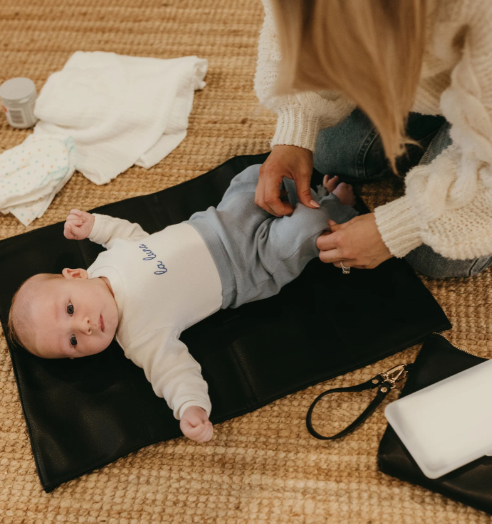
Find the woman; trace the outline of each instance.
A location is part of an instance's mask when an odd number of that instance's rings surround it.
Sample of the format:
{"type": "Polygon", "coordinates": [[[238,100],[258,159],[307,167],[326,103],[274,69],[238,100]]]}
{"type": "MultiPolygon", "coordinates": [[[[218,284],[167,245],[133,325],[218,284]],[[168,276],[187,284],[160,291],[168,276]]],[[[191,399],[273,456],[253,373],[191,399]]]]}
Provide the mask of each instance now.
{"type": "Polygon", "coordinates": [[[340,267],[373,268],[392,256],[405,257],[415,268],[432,277],[465,276],[477,274],[492,263],[492,3],[485,0],[264,0],[265,19],[260,38],[255,88],[260,101],[279,116],[271,154],[261,169],[255,203],[276,215],[291,213],[291,207],[279,200],[279,186],[283,177],[294,178],[301,203],[315,208],[308,191],[313,164],[318,171],[361,179],[381,176],[388,168],[397,171],[397,159],[405,150],[405,144],[418,142],[422,147],[411,146],[412,154],[400,158],[412,167],[406,176],[406,195],[344,225],[330,224],[331,232],[319,239],[320,259],[340,267]]]}

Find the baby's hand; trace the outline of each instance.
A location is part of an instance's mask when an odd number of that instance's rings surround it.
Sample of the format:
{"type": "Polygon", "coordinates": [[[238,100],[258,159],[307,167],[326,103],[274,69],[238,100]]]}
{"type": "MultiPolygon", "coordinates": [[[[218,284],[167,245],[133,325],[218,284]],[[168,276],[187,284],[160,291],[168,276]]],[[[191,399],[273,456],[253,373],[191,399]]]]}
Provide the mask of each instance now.
{"type": "Polygon", "coordinates": [[[184,412],[180,422],[180,428],[184,435],[190,439],[201,443],[211,440],[213,433],[213,425],[209,420],[206,412],[203,408],[196,406],[189,406],[184,412]]]}
{"type": "Polygon", "coordinates": [[[95,218],[92,214],[75,209],[72,209],[66,220],[64,227],[64,236],[68,239],[72,239],[81,240],[87,238],[90,234],[94,225],[95,218]]]}

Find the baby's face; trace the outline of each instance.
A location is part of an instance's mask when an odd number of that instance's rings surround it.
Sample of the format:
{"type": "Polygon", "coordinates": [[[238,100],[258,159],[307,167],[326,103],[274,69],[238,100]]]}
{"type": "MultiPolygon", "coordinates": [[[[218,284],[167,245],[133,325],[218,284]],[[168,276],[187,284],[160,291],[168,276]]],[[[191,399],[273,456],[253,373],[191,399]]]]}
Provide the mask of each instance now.
{"type": "Polygon", "coordinates": [[[86,270],[74,270],[64,269],[62,278],[51,280],[43,284],[42,291],[34,297],[32,307],[33,311],[32,318],[35,337],[35,353],[44,358],[62,358],[67,357],[74,358],[96,354],[107,348],[115,336],[118,323],[118,313],[116,303],[109,282],[103,278],[88,279],[86,270]]]}

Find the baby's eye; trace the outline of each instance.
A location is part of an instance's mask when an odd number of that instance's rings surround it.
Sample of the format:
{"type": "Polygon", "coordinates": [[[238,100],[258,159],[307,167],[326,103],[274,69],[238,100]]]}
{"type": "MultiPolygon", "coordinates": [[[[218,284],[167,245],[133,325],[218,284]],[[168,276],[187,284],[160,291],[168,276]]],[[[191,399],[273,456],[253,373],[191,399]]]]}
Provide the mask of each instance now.
{"type": "Polygon", "coordinates": [[[75,335],[72,335],[70,338],[70,345],[74,347],[77,345],[77,340],[75,335]]]}
{"type": "Polygon", "coordinates": [[[72,303],[70,301],[67,306],[67,312],[69,315],[73,315],[74,313],[74,307],[72,303]]]}

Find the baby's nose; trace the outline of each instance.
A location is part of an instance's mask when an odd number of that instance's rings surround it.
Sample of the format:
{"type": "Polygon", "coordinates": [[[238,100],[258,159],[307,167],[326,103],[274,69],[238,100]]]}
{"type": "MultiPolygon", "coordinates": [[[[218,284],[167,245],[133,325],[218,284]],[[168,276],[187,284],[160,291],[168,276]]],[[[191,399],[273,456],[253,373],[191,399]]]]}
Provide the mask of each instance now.
{"type": "Polygon", "coordinates": [[[89,317],[84,317],[81,322],[80,329],[84,334],[86,334],[90,335],[92,332],[92,328],[91,324],[90,319],[89,317]]]}

